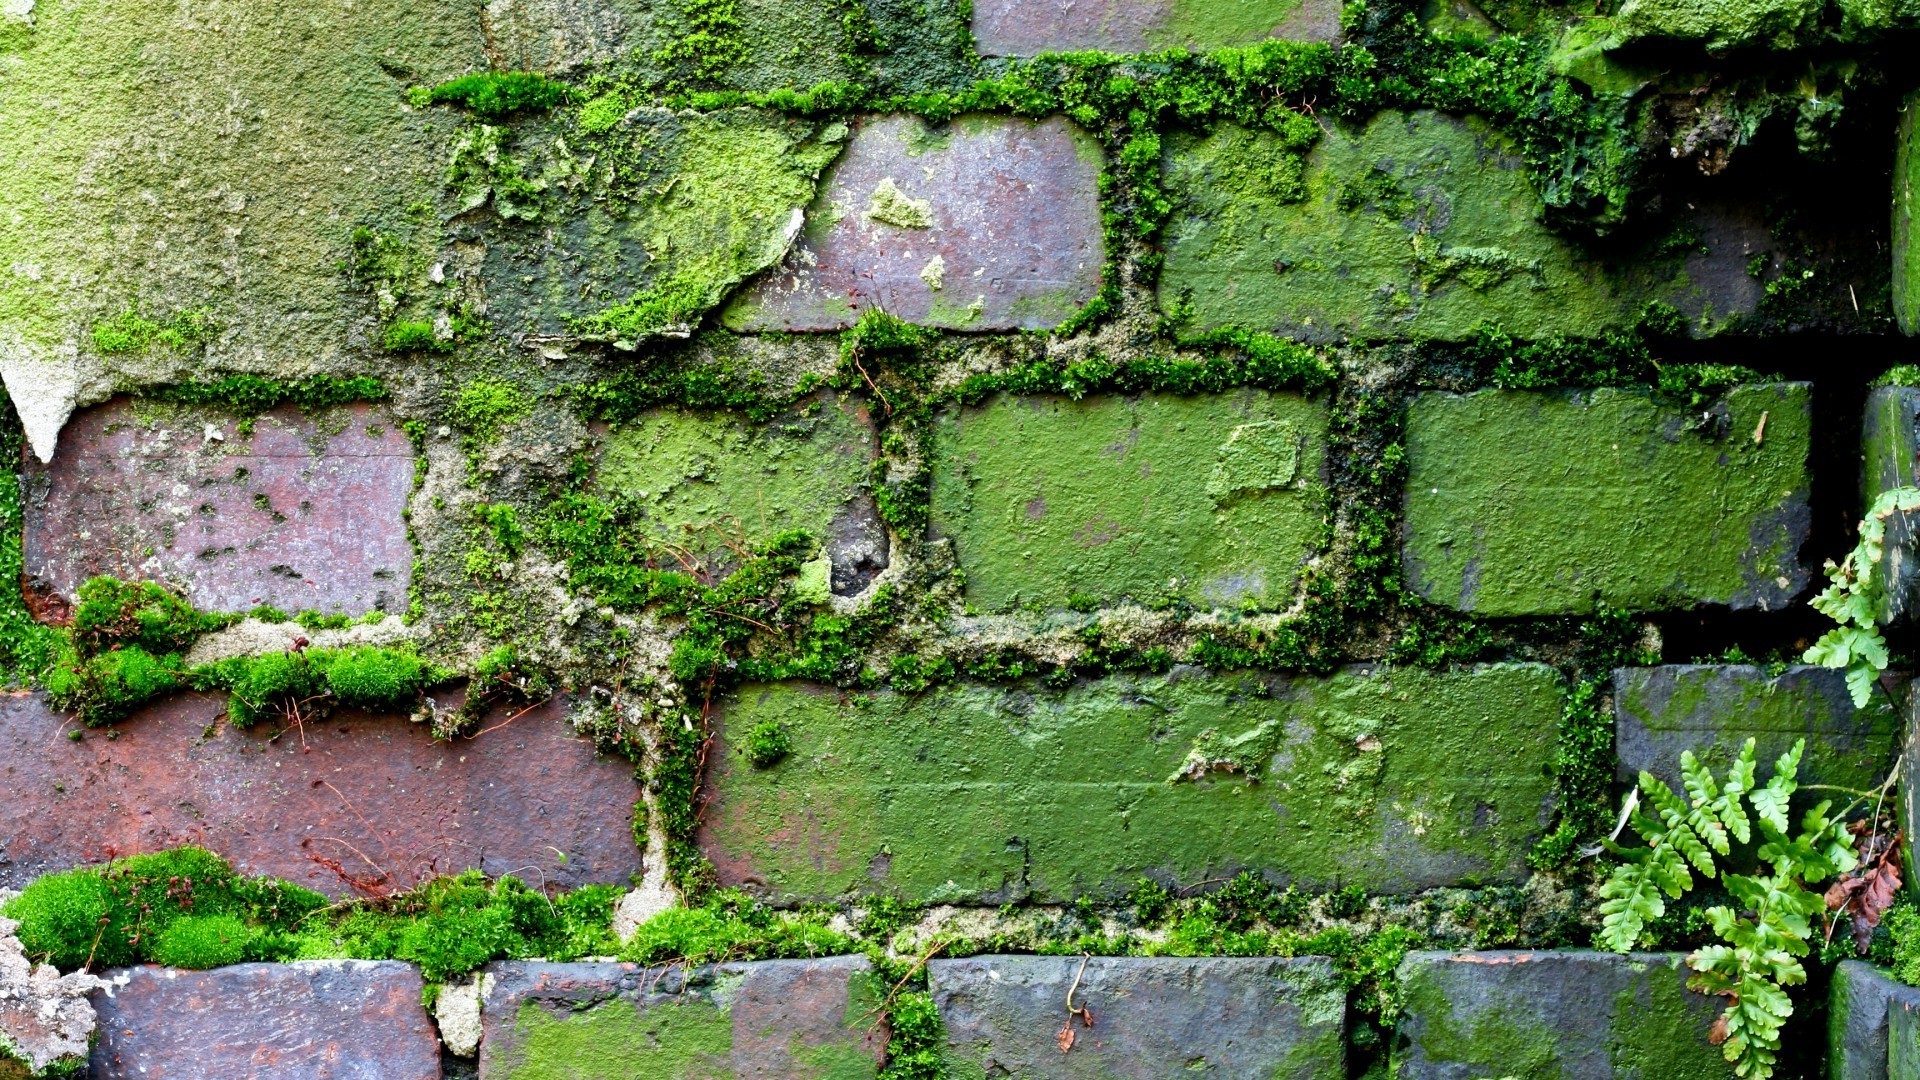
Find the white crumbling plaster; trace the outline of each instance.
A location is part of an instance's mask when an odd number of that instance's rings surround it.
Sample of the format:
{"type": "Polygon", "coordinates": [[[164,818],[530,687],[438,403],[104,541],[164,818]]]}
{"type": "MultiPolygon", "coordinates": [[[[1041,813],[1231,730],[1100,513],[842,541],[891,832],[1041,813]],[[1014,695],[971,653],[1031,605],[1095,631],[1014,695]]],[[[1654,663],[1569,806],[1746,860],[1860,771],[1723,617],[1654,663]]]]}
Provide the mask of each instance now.
{"type": "Polygon", "coordinates": [[[477,1056],[482,1034],[481,1015],[482,1001],[490,994],[494,980],[491,975],[484,973],[467,982],[442,984],[436,997],[434,1013],[442,1042],[450,1052],[457,1056],[469,1058],[477,1056]]]}
{"type": "Polygon", "coordinates": [[[84,971],[61,975],[51,964],[32,965],[15,933],[19,923],[0,917],[0,1048],[26,1062],[36,1073],[61,1060],[86,1060],[97,1017],[87,995],[106,983],[84,971]]]}
{"type": "Polygon", "coordinates": [[[51,461],[60,431],[78,404],[80,386],[78,349],[71,344],[49,348],[30,345],[16,332],[0,330],[0,376],[20,418],[28,440],[36,456],[43,462],[51,461]]]}

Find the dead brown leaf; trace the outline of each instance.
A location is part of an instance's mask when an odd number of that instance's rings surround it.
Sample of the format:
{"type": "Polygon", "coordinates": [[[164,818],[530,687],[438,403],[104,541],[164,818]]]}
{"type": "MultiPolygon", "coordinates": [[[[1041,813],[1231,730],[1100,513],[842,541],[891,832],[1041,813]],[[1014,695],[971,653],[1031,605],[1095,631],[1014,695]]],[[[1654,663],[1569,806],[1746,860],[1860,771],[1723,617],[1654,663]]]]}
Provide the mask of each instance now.
{"type": "Polygon", "coordinates": [[[1063,1055],[1071,1052],[1076,1040],[1077,1035],[1073,1027],[1072,1019],[1071,1016],[1057,1035],[1057,1043],[1063,1055]]]}
{"type": "Polygon", "coordinates": [[[1709,1041],[1711,1045],[1718,1046],[1724,1043],[1729,1036],[1727,1014],[1723,1011],[1715,1019],[1710,1027],[1709,1034],[1709,1041]]]}
{"type": "MultiPolygon", "coordinates": [[[[1897,832],[1883,834],[1875,832],[1867,835],[1862,843],[1859,866],[1837,879],[1826,893],[1825,901],[1829,911],[1844,914],[1849,920],[1851,933],[1858,955],[1868,952],[1873,932],[1899,892],[1902,882],[1899,852],[1902,836],[1897,832]]],[[[1866,822],[1852,826],[1856,834],[1865,831],[1866,822]]]]}

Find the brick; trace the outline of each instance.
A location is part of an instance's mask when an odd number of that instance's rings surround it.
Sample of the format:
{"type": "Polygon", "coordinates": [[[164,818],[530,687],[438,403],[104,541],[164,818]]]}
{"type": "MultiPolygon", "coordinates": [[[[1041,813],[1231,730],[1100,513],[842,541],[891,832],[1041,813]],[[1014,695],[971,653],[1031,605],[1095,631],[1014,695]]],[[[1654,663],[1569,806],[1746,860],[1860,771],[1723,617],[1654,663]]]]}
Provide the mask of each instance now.
{"type": "Polygon", "coordinates": [[[413,556],[403,516],[416,473],[411,441],[388,415],[369,405],[357,405],[311,414],[286,406],[261,415],[248,435],[229,413],[138,404],[123,398],[78,414],[67,426],[52,464],[26,463],[25,555],[28,586],[59,609],[86,578],[104,574],[126,579],[165,579],[181,585],[192,602],[203,610],[241,612],[263,604],[286,610],[353,614],[406,608],[413,556]]]}
{"type": "Polygon", "coordinates": [[[888,539],[866,488],[875,454],[876,438],[866,404],[830,394],[765,424],[752,424],[734,414],[670,409],[654,410],[609,432],[598,474],[600,488],[634,503],[655,538],[720,565],[738,562],[733,545],[760,546],[782,531],[802,529],[822,542],[831,561],[834,590],[843,595],[858,593],[889,561],[888,539]]]}
{"type": "Polygon", "coordinates": [[[423,985],[417,970],[403,963],[338,960],[276,964],[250,963],[200,972],[148,966],[109,972],[110,987],[94,994],[101,1036],[91,1055],[92,1080],[297,1080],[437,1080],[441,1075],[439,1039],[421,1001],[423,985]]]}
{"type": "Polygon", "coordinates": [[[1678,756],[1688,749],[1721,776],[1749,737],[1754,737],[1762,775],[1770,775],[1771,765],[1800,738],[1808,740],[1798,773],[1801,782],[1864,789],[1877,788],[1894,762],[1903,734],[1901,719],[1883,695],[1876,695],[1866,708],[1855,709],[1841,670],[1799,664],[1774,677],[1754,665],[1676,665],[1615,670],[1613,683],[1619,779],[1630,784],[1642,769],[1680,787],[1678,756]]]}
{"type": "Polygon", "coordinates": [[[1897,122],[1897,144],[1893,173],[1894,206],[1891,241],[1891,297],[1898,328],[1907,335],[1920,334],[1920,228],[1916,228],[1916,185],[1920,183],[1920,137],[1916,137],[1916,114],[1920,112],[1920,89],[1905,95],[1897,122]]]}
{"type": "Polygon", "coordinates": [[[1471,1080],[1488,1077],[1554,1077],[1566,1080],[1724,1080],[1732,1072],[1718,1048],[1708,1043],[1708,1032],[1726,999],[1689,992],[1683,954],[1618,954],[1576,951],[1411,952],[1399,967],[1403,1010],[1396,1028],[1395,1075],[1400,1080],[1471,1080]]]}
{"type": "Polygon", "coordinates": [[[865,308],[875,307],[914,323],[959,330],[1045,329],[1060,323],[1096,294],[1104,255],[1096,184],[1102,157],[1091,136],[1061,117],[1038,122],[967,115],[936,131],[915,117],[894,115],[864,118],[808,214],[808,226],[782,265],[752,284],[723,314],[724,323],[739,330],[828,330],[851,326],[865,308]]]}
{"type": "Polygon", "coordinates": [[[1515,145],[1477,119],[1385,111],[1360,128],[1327,125],[1305,157],[1276,134],[1230,126],[1170,139],[1167,186],[1175,201],[1159,294],[1163,308],[1205,330],[1229,325],[1313,339],[1409,337],[1454,340],[1470,338],[1482,323],[1497,323],[1518,338],[1591,335],[1635,324],[1648,301],[1669,302],[1688,314],[1693,332],[1706,335],[1754,308],[1760,294],[1744,271],[1751,255],[1771,247],[1764,220],[1703,210],[1702,251],[1647,251],[1601,263],[1537,220],[1538,199],[1515,145]]]}
{"type": "MultiPolygon", "coordinates": [[[[406,888],[431,875],[477,867],[491,875],[512,873],[559,888],[594,882],[624,883],[640,866],[630,824],[638,791],[630,764],[596,755],[590,742],[574,734],[560,698],[476,738],[439,743],[406,716],[341,712],[278,733],[263,723],[243,732],[224,722],[224,698],[189,694],[155,705],[106,731],[89,731],[80,743],[66,739],[67,722],[35,695],[0,696],[0,777],[11,797],[0,804],[0,887],[20,887],[40,874],[98,860],[187,844],[206,846],[248,873],[277,876],[335,896],[406,888]]],[[[506,722],[513,712],[488,717],[482,728],[506,722]]]]}
{"type": "MultiPolygon", "coordinates": [[[[1904,722],[1903,751],[1900,761],[1899,806],[1902,830],[1906,837],[1920,836],[1914,829],[1920,826],[1920,694],[1909,694],[1904,722]]],[[[1909,881],[1920,881],[1920,855],[1913,851],[1915,844],[1904,845],[1909,881]]]]}
{"type": "Polygon", "coordinates": [[[1119,896],[1143,874],[1186,885],[1251,869],[1307,887],[1361,886],[1403,892],[1462,879],[1518,880],[1551,804],[1549,769],[1562,702],[1556,675],[1543,665],[1499,665],[1448,672],[1349,668],[1325,678],[1208,676],[1184,667],[1165,676],[1108,678],[1060,690],[951,685],[916,695],[839,693],[792,684],[749,686],[725,705],[708,765],[711,797],[698,839],[724,884],[746,886],[779,902],[825,900],[864,891],[934,902],[1066,901],[1082,896],[1119,896]],[[791,738],[792,754],[768,768],[752,767],[739,748],[744,733],[767,720],[779,723],[791,738]]]}
{"type": "Polygon", "coordinates": [[[1059,607],[1075,597],[1156,601],[1184,600],[1202,606],[1283,606],[1291,602],[1298,571],[1319,540],[1324,510],[1323,465],[1327,416],[1323,405],[1296,396],[1248,390],[1217,396],[1148,395],[1084,399],[997,397],[981,407],[949,410],[936,419],[930,524],[935,535],[952,539],[970,604],[992,611],[1032,602],[1059,607]]]}
{"type": "MultiPolygon", "coordinates": [[[[1886,387],[1873,390],[1868,396],[1863,425],[1863,505],[1869,508],[1880,494],[1893,488],[1920,486],[1920,387],[1886,387]]],[[[1920,514],[1908,512],[1895,515],[1888,522],[1881,574],[1887,590],[1884,618],[1902,618],[1920,609],[1920,514]]]]}
{"type": "MultiPolygon", "coordinates": [[[[1835,967],[1828,998],[1828,1073],[1832,1080],[1889,1080],[1891,1062],[1897,1053],[1912,1061],[1914,1049],[1889,1037],[1896,1020],[1904,1035],[1911,1026],[1915,1009],[1920,1011],[1920,990],[1900,982],[1884,969],[1858,960],[1845,960],[1835,967]]],[[[1920,1073],[1905,1062],[1895,1076],[1920,1077],[1920,1073]]]]}
{"type": "Polygon", "coordinates": [[[1902,992],[1889,1003],[1888,1016],[1888,1046],[1887,1074],[1890,1080],[1920,1080],[1920,1001],[1910,992],[1911,988],[1903,987],[1902,992]]]}
{"type": "Polygon", "coordinates": [[[1310,1080],[1345,1075],[1345,993],[1328,958],[1090,958],[1067,956],[989,956],[929,962],[929,987],[946,1029],[950,1054],[974,1075],[1031,1077],[1040,1080],[1157,1080],[1191,1072],[1238,1080],[1310,1080]],[[1065,1055],[1057,1042],[1070,989],[1074,1003],[1092,1011],[1093,1026],[1071,1022],[1076,1038],[1065,1055]]]}
{"type": "Polygon", "coordinates": [[[972,30],[978,49],[987,56],[1033,56],[1045,52],[1096,50],[1117,53],[1133,53],[1185,47],[1196,51],[1252,43],[1268,37],[1306,41],[1333,41],[1340,37],[1340,6],[1323,0],[1073,0],[1063,3],[1036,4],[1017,0],[978,0],[973,6],[972,30]]]}
{"type": "Polygon", "coordinates": [[[557,1076],[646,1077],[655,1080],[699,1080],[719,1076],[765,1080],[855,1080],[876,1075],[887,1035],[875,1019],[886,988],[873,979],[865,957],[731,963],[693,968],[607,963],[496,963],[484,976],[479,1076],[484,1080],[557,1076]]]}
{"type": "Polygon", "coordinates": [[[1741,609],[1780,610],[1793,601],[1810,579],[1799,552],[1809,530],[1810,390],[1806,383],[1736,386],[1708,410],[1691,412],[1655,403],[1645,392],[1609,389],[1557,392],[1488,390],[1466,395],[1431,393],[1418,396],[1410,407],[1404,567],[1410,587],[1428,601],[1485,615],[1584,613],[1601,605],[1634,610],[1669,610],[1710,603],[1741,609]]]}

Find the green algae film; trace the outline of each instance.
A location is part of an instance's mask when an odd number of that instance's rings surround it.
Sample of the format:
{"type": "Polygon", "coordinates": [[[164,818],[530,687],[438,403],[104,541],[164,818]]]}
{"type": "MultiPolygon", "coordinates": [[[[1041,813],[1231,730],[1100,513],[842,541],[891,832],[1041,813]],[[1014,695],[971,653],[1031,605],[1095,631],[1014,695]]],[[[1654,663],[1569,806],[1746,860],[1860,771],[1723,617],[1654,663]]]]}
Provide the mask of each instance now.
{"type": "Polygon", "coordinates": [[[1327,678],[1277,679],[1202,675],[1188,668],[1160,677],[1090,681],[1063,691],[954,685],[915,695],[847,695],[789,684],[746,686],[728,706],[710,774],[713,797],[699,840],[725,884],[749,884],[784,903],[876,892],[924,902],[1058,901],[1122,893],[1142,874],[1187,885],[1249,868],[1305,886],[1403,890],[1457,881],[1517,879],[1551,804],[1550,766],[1562,701],[1557,675],[1541,665],[1498,665],[1451,672],[1345,669],[1327,678]],[[793,752],[770,769],[749,766],[732,736],[772,717],[790,732],[793,752]]]}
{"type": "Polygon", "coordinates": [[[967,602],[985,611],[1026,605],[1061,606],[1078,597],[1155,602],[1180,599],[1204,606],[1283,606],[1291,600],[1298,573],[1320,538],[1325,494],[1322,477],[1327,416],[1323,405],[1294,395],[1248,390],[1223,395],[1184,397],[1163,394],[1085,399],[996,397],[980,407],[951,410],[936,418],[931,517],[934,534],[951,539],[965,577],[967,602]]]}
{"type": "Polygon", "coordinates": [[[732,414],[675,409],[658,409],[612,429],[597,476],[600,489],[636,503],[658,540],[706,555],[728,555],[728,541],[761,544],[783,531],[798,529],[825,540],[831,523],[869,475],[874,439],[863,406],[828,394],[766,424],[752,424],[732,414]]]}
{"type": "MultiPolygon", "coordinates": [[[[1281,134],[1225,125],[1207,135],[1181,135],[1171,139],[1166,181],[1176,202],[1159,296],[1169,314],[1190,315],[1198,329],[1232,326],[1289,333],[1311,338],[1403,336],[1461,340],[1489,321],[1520,337],[1591,335],[1630,324],[1648,300],[1688,301],[1689,310],[1702,306],[1676,260],[1635,258],[1613,268],[1590,259],[1538,221],[1541,206],[1513,144],[1477,118],[1385,111],[1358,129],[1326,125],[1310,150],[1281,134]]],[[[1712,311],[1709,303],[1701,318],[1703,331],[1737,312],[1712,311]]]]}
{"type": "Polygon", "coordinates": [[[1609,389],[1581,392],[1485,391],[1464,395],[1431,393],[1418,396],[1409,410],[1405,566],[1409,586],[1429,601],[1484,615],[1582,614],[1603,606],[1634,610],[1669,610],[1704,603],[1773,610],[1784,608],[1809,579],[1798,552],[1809,526],[1810,391],[1805,383],[1738,386],[1710,410],[1690,410],[1659,404],[1644,392],[1609,389]]]}

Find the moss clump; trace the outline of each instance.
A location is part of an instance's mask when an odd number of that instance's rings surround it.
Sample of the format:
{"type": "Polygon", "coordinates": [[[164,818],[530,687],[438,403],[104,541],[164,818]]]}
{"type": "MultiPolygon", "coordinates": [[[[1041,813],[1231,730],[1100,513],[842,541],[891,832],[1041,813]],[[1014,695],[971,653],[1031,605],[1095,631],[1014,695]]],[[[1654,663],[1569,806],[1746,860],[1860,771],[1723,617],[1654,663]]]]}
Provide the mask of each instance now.
{"type": "Polygon", "coordinates": [[[451,677],[451,673],[433,666],[410,649],[374,646],[356,646],[337,650],[315,649],[253,657],[238,657],[195,668],[190,679],[198,690],[229,690],[228,715],[235,723],[245,727],[267,718],[344,707],[376,712],[412,711],[424,690],[451,677]]]}
{"type": "Polygon", "coordinates": [[[1872,388],[1897,387],[1920,387],[1920,365],[1906,364],[1891,368],[1873,381],[1872,388]]]}
{"type": "Polygon", "coordinates": [[[748,732],[745,744],[745,750],[748,758],[755,767],[765,768],[776,764],[791,752],[791,739],[783,726],[776,721],[768,720],[756,725],[748,732]]]}
{"type": "Polygon", "coordinates": [[[571,88],[536,72],[511,72],[482,72],[459,77],[431,88],[417,89],[410,95],[415,105],[450,104],[461,106],[483,118],[497,119],[522,111],[546,111],[567,102],[571,88]]]}
{"type": "Polygon", "coordinates": [[[184,847],[41,877],[1,908],[0,913],[21,923],[17,934],[29,955],[66,970],[120,966],[143,961],[177,963],[181,966],[212,966],[260,956],[274,934],[282,934],[327,903],[321,895],[277,879],[242,879],[222,858],[200,848],[184,847]]]}
{"type": "Polygon", "coordinates": [[[778,912],[733,889],[714,892],[698,907],[667,909],[642,924],[620,950],[620,959],[649,965],[670,962],[705,963],[746,960],[825,956],[852,951],[854,942],[829,928],[825,914],[810,911],[778,912]]]}
{"type": "Polygon", "coordinates": [[[96,726],[121,720],[145,703],[185,687],[189,677],[182,654],[200,634],[228,626],[236,617],[198,612],[183,596],[155,582],[126,582],[98,576],[77,588],[69,641],[57,653],[42,682],[56,708],[73,710],[84,725],[96,726]]]}
{"type": "Polygon", "coordinates": [[[524,418],[531,412],[533,404],[526,392],[513,383],[501,379],[479,378],[464,385],[449,410],[448,418],[468,433],[467,440],[470,451],[490,446],[504,428],[524,418]]]}
{"type": "Polygon", "coordinates": [[[221,406],[244,413],[257,414],[284,404],[293,404],[309,410],[361,402],[384,401],[390,396],[383,382],[372,376],[347,376],[315,375],[293,381],[281,381],[250,374],[234,374],[212,380],[177,383],[147,391],[149,396],[184,404],[221,406]]]}
{"type": "Polygon", "coordinates": [[[217,329],[207,311],[197,309],[182,312],[158,321],[131,310],[114,317],[96,322],[91,330],[91,339],[96,350],[104,354],[127,354],[143,352],[155,347],[181,351],[201,343],[217,329]]]}
{"type": "Polygon", "coordinates": [[[423,321],[401,321],[389,326],[382,336],[381,344],[384,349],[395,352],[429,351],[444,352],[452,351],[456,342],[450,337],[442,339],[436,335],[433,324],[423,321]]]}
{"type": "MultiPolygon", "coordinates": [[[[0,590],[0,683],[10,686],[26,685],[39,678],[58,655],[60,632],[36,621],[19,588],[0,590]]],[[[15,582],[24,580],[24,516],[20,476],[12,468],[0,469],[0,580],[15,582]]],[[[0,456],[11,463],[22,460],[24,434],[10,400],[0,408],[0,456]]]]}

